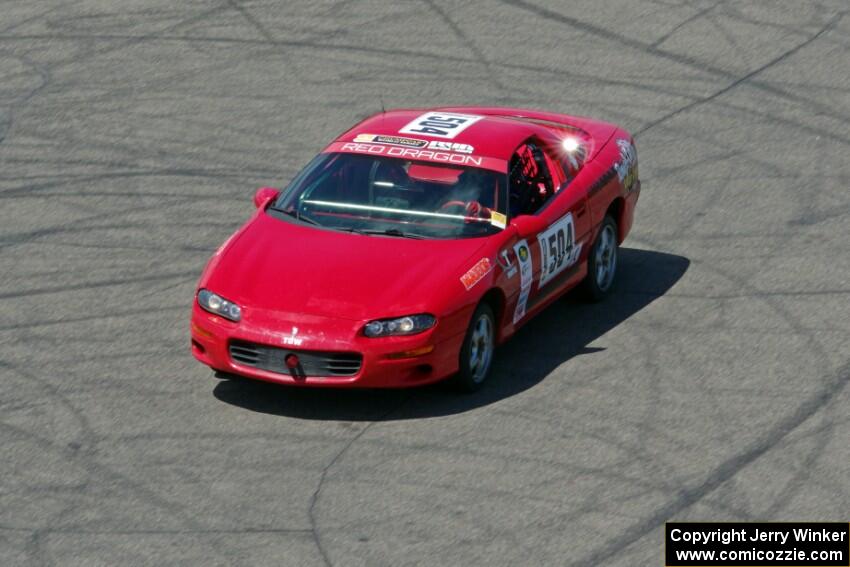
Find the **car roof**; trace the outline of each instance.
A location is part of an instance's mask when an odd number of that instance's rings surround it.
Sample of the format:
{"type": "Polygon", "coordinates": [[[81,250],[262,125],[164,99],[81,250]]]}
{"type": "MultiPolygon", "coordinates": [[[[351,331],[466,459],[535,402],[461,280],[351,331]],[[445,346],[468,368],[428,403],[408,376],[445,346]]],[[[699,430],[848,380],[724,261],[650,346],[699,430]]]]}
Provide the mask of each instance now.
{"type": "Polygon", "coordinates": [[[365,135],[386,136],[398,136],[433,141],[444,141],[457,144],[466,144],[472,146],[474,155],[501,160],[508,160],[519,145],[533,135],[543,135],[546,130],[543,126],[514,117],[477,113],[475,107],[461,107],[463,108],[399,109],[386,111],[374,115],[364,120],[338,137],[335,142],[352,142],[359,136],[365,135]],[[474,122],[452,137],[433,135],[422,132],[401,132],[409,125],[418,119],[432,113],[436,114],[463,115],[476,117],[474,122]]]}

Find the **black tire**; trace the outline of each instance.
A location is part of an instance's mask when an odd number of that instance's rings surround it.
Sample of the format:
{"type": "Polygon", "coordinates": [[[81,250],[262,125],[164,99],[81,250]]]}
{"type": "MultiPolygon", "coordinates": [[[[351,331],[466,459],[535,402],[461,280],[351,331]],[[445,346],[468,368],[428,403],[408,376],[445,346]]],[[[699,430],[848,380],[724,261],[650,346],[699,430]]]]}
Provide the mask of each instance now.
{"type": "Polygon", "coordinates": [[[486,303],[480,303],[476,309],[472,317],[460,352],[459,371],[452,381],[453,386],[464,392],[474,392],[482,386],[490,374],[495,349],[496,331],[496,320],[492,308],[486,303]],[[484,331],[485,326],[490,332],[484,331]],[[489,339],[481,334],[486,334],[489,339]]]}
{"type": "Polygon", "coordinates": [[[615,284],[618,261],[618,229],[616,221],[610,216],[606,215],[591,249],[588,259],[588,272],[583,284],[583,288],[588,301],[599,302],[609,295],[615,284]]]}

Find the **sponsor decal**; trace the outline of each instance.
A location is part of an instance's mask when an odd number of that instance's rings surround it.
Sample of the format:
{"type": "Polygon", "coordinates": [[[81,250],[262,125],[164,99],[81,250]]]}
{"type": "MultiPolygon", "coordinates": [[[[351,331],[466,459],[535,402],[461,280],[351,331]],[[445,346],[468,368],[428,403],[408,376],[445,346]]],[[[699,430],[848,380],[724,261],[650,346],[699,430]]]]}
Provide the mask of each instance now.
{"type": "Polygon", "coordinates": [[[518,253],[518,257],[519,257],[521,261],[526,261],[528,258],[530,253],[528,248],[527,245],[520,248],[518,253]]]}
{"type": "Polygon", "coordinates": [[[627,191],[631,191],[634,187],[638,176],[637,159],[636,147],[629,140],[623,139],[617,139],[616,142],[620,151],[620,160],[613,166],[619,179],[627,191]]]}
{"type": "Polygon", "coordinates": [[[354,142],[365,143],[370,143],[368,142],[383,144],[393,145],[416,148],[421,148],[425,147],[429,144],[426,140],[422,140],[397,136],[378,135],[368,134],[359,134],[355,137],[354,142]]]}
{"type": "Polygon", "coordinates": [[[486,275],[492,270],[493,266],[489,259],[485,257],[480,260],[465,274],[461,276],[460,280],[468,291],[473,287],[486,275]]]}
{"type": "Polygon", "coordinates": [[[402,128],[398,133],[415,134],[424,135],[448,139],[453,139],[464,130],[476,122],[482,119],[484,116],[471,115],[436,111],[426,113],[421,115],[402,128]]]}
{"type": "Polygon", "coordinates": [[[463,144],[451,142],[437,141],[432,141],[428,144],[428,148],[436,150],[449,151],[460,153],[470,154],[474,152],[474,147],[468,144],[463,144]]]}
{"type": "Polygon", "coordinates": [[[516,275],[517,271],[516,265],[511,262],[508,250],[502,250],[497,258],[500,266],[503,270],[506,275],[506,277],[511,278],[516,275]]]}
{"type": "Polygon", "coordinates": [[[483,158],[474,156],[427,150],[423,150],[382,145],[376,145],[364,143],[357,143],[351,142],[342,144],[341,150],[362,153],[381,155],[385,155],[416,160],[425,160],[480,167],[483,162],[483,158]]]}
{"type": "Polygon", "coordinates": [[[527,303],[532,284],[532,262],[530,252],[527,241],[523,239],[514,246],[514,251],[519,263],[520,279],[520,292],[518,297],[513,319],[514,325],[525,316],[526,312],[527,303]]]}
{"type": "Polygon", "coordinates": [[[490,211],[490,221],[491,225],[495,226],[502,229],[506,227],[507,222],[507,218],[505,214],[500,213],[496,211],[490,211]]]}
{"type": "Polygon", "coordinates": [[[539,288],[541,288],[553,278],[563,271],[577,262],[582,248],[582,243],[575,245],[575,228],[572,213],[568,213],[537,236],[541,251],[541,270],[539,288]]]}
{"type": "Polygon", "coordinates": [[[303,338],[297,336],[299,331],[298,327],[293,326],[290,335],[285,336],[282,338],[282,342],[284,345],[295,346],[301,346],[303,342],[303,338]]]}

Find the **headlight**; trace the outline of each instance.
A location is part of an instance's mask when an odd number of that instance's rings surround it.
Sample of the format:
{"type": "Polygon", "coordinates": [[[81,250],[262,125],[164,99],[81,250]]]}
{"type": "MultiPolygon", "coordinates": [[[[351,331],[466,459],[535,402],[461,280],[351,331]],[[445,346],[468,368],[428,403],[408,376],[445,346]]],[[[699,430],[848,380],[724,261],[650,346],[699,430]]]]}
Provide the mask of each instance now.
{"type": "Polygon", "coordinates": [[[397,318],[376,320],[368,322],[363,328],[365,336],[373,338],[378,337],[404,335],[410,335],[422,332],[434,326],[436,319],[434,316],[427,314],[421,314],[397,318]]]}
{"type": "Polygon", "coordinates": [[[241,318],[241,310],[239,306],[232,302],[206,289],[201,289],[198,293],[198,303],[204,309],[210,312],[221,316],[232,321],[238,322],[241,318]]]}

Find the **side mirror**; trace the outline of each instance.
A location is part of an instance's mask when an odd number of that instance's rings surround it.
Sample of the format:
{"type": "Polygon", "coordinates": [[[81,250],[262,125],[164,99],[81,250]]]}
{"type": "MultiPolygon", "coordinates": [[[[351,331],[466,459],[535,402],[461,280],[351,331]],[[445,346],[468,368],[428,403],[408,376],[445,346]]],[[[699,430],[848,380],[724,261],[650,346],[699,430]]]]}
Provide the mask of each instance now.
{"type": "Polygon", "coordinates": [[[543,231],[547,226],[546,222],[540,217],[532,215],[521,215],[513,218],[510,224],[514,227],[521,238],[529,238],[543,231]]]}
{"type": "Polygon", "coordinates": [[[270,201],[277,198],[281,193],[278,189],[270,187],[262,187],[255,192],[253,200],[256,208],[262,208],[270,201]]]}

